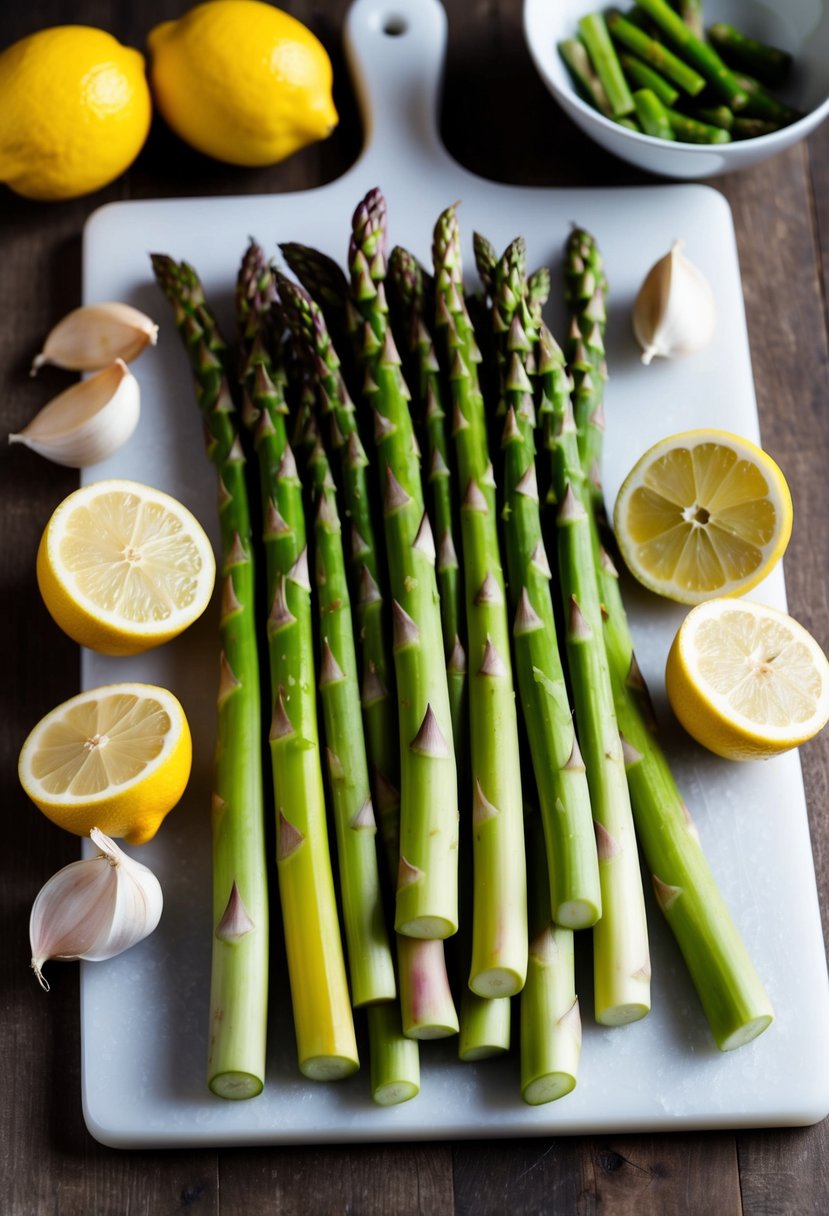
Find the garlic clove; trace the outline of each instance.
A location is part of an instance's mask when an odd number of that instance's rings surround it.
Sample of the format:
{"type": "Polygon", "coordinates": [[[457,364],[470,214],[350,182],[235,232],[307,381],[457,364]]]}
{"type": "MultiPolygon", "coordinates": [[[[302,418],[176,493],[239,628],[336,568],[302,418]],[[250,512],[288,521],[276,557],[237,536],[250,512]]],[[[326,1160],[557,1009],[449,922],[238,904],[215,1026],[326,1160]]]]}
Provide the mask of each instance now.
{"type": "Polygon", "coordinates": [[[713,337],[716,321],[716,305],[711,287],[702,272],[683,255],[681,241],[676,241],[667,255],[657,261],[647,274],[634,304],[632,321],[635,337],[642,350],[642,362],[648,366],[655,357],[672,358],[695,353],[708,345],[713,337]]]}
{"type": "Polygon", "coordinates": [[[114,301],[77,308],[64,317],[49,333],[42,352],[35,357],[30,374],[35,375],[40,367],[48,363],[70,370],[93,371],[104,368],[118,358],[129,364],[149,345],[156,345],[158,326],[147,316],[131,306],[114,301]]]}
{"type": "Polygon", "coordinates": [[[22,431],[8,436],[9,443],[21,443],[55,463],[74,468],[84,468],[104,460],[120,448],[134,432],[140,416],[140,393],[138,383],[123,361],[118,358],[110,367],[64,391],[46,405],[22,431]]]}
{"type": "Polygon", "coordinates": [[[93,827],[90,837],[99,850],[97,856],[67,865],[48,880],[34,901],[30,918],[31,965],[41,986],[48,991],[49,986],[42,973],[43,964],[50,959],[100,961],[114,957],[144,939],[158,926],[163,906],[163,894],[157,878],[147,867],[131,858],[100,830],[93,827]]]}

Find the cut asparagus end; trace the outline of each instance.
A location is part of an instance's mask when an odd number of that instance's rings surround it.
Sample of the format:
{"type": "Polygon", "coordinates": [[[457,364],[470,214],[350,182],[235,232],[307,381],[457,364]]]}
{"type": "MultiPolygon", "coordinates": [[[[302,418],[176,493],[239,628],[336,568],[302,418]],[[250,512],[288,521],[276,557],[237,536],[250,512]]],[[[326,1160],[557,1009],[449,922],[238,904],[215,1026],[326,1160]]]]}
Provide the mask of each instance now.
{"type": "Polygon", "coordinates": [[[261,1078],[251,1073],[230,1071],[219,1073],[212,1076],[208,1079],[209,1088],[216,1096],[229,1100],[243,1100],[258,1096],[263,1091],[263,1082],[261,1078]]]}
{"type": "Polygon", "coordinates": [[[590,928],[596,924],[601,914],[601,906],[594,901],[585,899],[571,899],[560,904],[554,910],[553,921],[559,925],[574,930],[590,928]]]}
{"type": "Polygon", "coordinates": [[[718,1045],[721,1051],[726,1052],[734,1050],[751,1042],[765,1031],[771,1024],[774,1019],[772,1012],[755,1017],[737,1028],[730,1034],[718,1041],[718,1045]]]}
{"type": "Polygon", "coordinates": [[[488,969],[480,970],[470,978],[469,985],[474,994],[479,996],[489,998],[514,996],[522,990],[526,975],[516,969],[508,967],[493,967],[488,969]]]}
{"type": "Polygon", "coordinates": [[[576,1077],[573,1073],[565,1072],[555,1072],[535,1078],[522,1088],[522,1099],[529,1105],[542,1105],[558,1099],[565,1096],[576,1087],[576,1077]]]}
{"type": "Polygon", "coordinates": [[[504,1054],[509,1050],[511,1029],[511,1003],[508,997],[489,999],[478,996],[467,988],[462,997],[458,1057],[463,1062],[473,1062],[504,1054]]]}
{"type": "Polygon", "coordinates": [[[317,1081],[334,1081],[344,1079],[354,1074],[359,1069],[359,1062],[354,1056],[321,1055],[309,1057],[300,1061],[300,1071],[307,1079],[317,1081]]]}

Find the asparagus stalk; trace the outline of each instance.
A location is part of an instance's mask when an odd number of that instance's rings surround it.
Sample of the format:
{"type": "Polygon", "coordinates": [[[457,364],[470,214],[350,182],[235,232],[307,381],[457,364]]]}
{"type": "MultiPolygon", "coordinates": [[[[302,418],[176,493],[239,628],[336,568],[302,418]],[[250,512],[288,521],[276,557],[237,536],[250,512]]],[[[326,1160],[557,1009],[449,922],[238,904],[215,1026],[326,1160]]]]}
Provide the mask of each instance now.
{"type": "Polygon", "coordinates": [[[703,39],[704,35],[703,8],[702,0],[680,0],[679,6],[679,15],[695,36],[699,39],[703,39]]]}
{"type": "Polygon", "coordinates": [[[160,254],[151,257],[158,284],[171,302],[194,372],[198,403],[205,422],[207,451],[218,473],[221,546],[222,593],[219,632],[221,645],[212,823],[213,918],[208,1087],[220,1097],[241,1099],[256,1096],[264,1086],[268,963],[268,908],[260,738],[261,732],[259,673],[255,624],[253,542],[245,479],[245,468],[229,386],[220,358],[224,345],[194,269],[160,254]]]}
{"type": "Polygon", "coordinates": [[[742,113],[746,117],[755,117],[785,125],[795,121],[803,116],[801,112],[785,104],[771,94],[758,80],[746,75],[738,74],[737,78],[744,89],[749,95],[749,100],[742,113]]]}
{"type": "Polygon", "coordinates": [[[372,497],[368,475],[368,460],[358,433],[354,406],[340,371],[340,362],[332,342],[321,310],[308,293],[283,276],[278,276],[278,290],[295,337],[306,345],[321,397],[322,424],[330,431],[331,445],[339,455],[339,471],[345,514],[350,521],[349,555],[350,593],[356,609],[361,670],[361,698],[374,807],[386,848],[398,856],[399,764],[393,671],[390,659],[391,646],[383,605],[381,564],[372,511],[372,497]]]}
{"type": "Polygon", "coordinates": [[[727,62],[736,68],[744,70],[766,85],[773,87],[783,85],[791,70],[793,57],[784,50],[764,43],[748,36],[726,22],[716,22],[709,27],[708,34],[711,43],[727,62]]]}
{"type": "Polygon", "coordinates": [[[538,815],[528,810],[527,817],[528,890],[530,943],[527,980],[520,997],[520,1060],[522,1097],[529,1105],[539,1105],[561,1098],[575,1088],[581,1049],[582,1031],[574,974],[574,933],[570,930],[552,922],[542,829],[538,815]]]}
{"type": "Polygon", "coordinates": [[[581,39],[587,50],[593,66],[604,88],[610,103],[613,116],[620,117],[633,112],[634,103],[602,13],[592,13],[581,18],[578,24],[581,39]]]}
{"type": "Polygon", "coordinates": [[[683,142],[697,144],[714,144],[727,143],[731,141],[731,133],[725,128],[701,122],[670,108],[666,108],[667,117],[676,140],[683,142]]]}
{"type": "Polygon", "coordinates": [[[340,885],[353,1006],[394,1000],[397,994],[391,953],[383,912],[376,841],[376,825],[371,797],[361,712],[357,664],[336,491],[324,447],[318,442],[308,460],[317,502],[315,527],[316,582],[320,629],[319,689],[323,707],[328,770],[337,840],[340,885]]]}
{"type": "Polygon", "coordinates": [[[666,108],[653,90],[644,88],[636,91],[633,95],[637,118],[645,134],[667,140],[674,140],[675,136],[669,120],[666,108]]]}
{"type": "Polygon", "coordinates": [[[458,930],[457,864],[458,820],[457,775],[435,565],[436,551],[421,484],[419,458],[408,402],[410,394],[400,372],[400,360],[388,322],[384,291],[386,231],[385,201],[378,190],[372,190],[355,210],[349,254],[352,302],[364,321],[362,355],[366,375],[364,391],[374,415],[374,430],[381,482],[384,488],[383,513],[392,602],[401,763],[400,864],[396,890],[396,930],[403,935],[426,938],[446,938],[458,930]]]}
{"type": "Polygon", "coordinates": [[[526,298],[524,241],[520,238],[512,243],[496,266],[493,288],[493,313],[505,363],[503,386],[508,412],[503,436],[505,544],[508,562],[508,581],[514,616],[513,635],[519,692],[541,809],[550,885],[549,901],[555,922],[573,928],[590,928],[601,916],[601,897],[596,847],[587,781],[576,738],[559,649],[550,588],[550,572],[543,540],[536,473],[532,384],[526,371],[537,329],[526,298]]]}
{"type": "Polygon", "coordinates": [[[367,1014],[369,1037],[372,1099],[380,1106],[396,1105],[416,1097],[420,1090],[420,1066],[418,1045],[413,1039],[405,1037],[402,1031],[400,1009],[396,1003],[380,1003],[368,1007],[367,1014]]]}
{"type": "Polygon", "coordinates": [[[607,117],[613,117],[613,107],[602,83],[591,62],[584,44],[577,39],[559,41],[558,50],[573,79],[575,85],[587,101],[607,117]]]}
{"type": "Polygon", "coordinates": [[[649,34],[616,11],[612,9],[608,14],[606,20],[609,31],[613,39],[625,46],[662,75],[675,83],[685,92],[694,97],[705,88],[706,78],[695,70],[649,34]]]}
{"type": "MultiPolygon", "coordinates": [[[[605,641],[635,823],[658,900],[683,952],[718,1044],[725,1050],[747,1042],[765,1029],[773,1016],[769,1002],[708,866],[692,822],[658,741],[652,709],[636,660],[616,570],[599,537],[607,534],[601,492],[601,434],[599,430],[591,457],[593,551],[603,612],[605,641]]],[[[573,230],[565,254],[566,293],[576,328],[585,332],[597,323],[595,302],[584,304],[584,290],[591,285],[580,279],[580,266],[588,266],[593,277],[604,276],[599,251],[591,235],[582,230],[573,230]]],[[[596,381],[601,406],[602,379],[596,381]]]]}
{"type": "Polygon", "coordinates": [[[433,238],[438,326],[443,331],[453,407],[453,436],[460,483],[464,488],[460,512],[470,666],[470,738],[474,880],[473,942],[469,986],[480,996],[512,995],[523,987],[527,965],[526,886],[517,721],[511,671],[510,642],[499,547],[493,474],[488,452],[485,415],[476,366],[479,353],[463,298],[463,278],[458,226],[453,206],[440,215],[433,238]]]}
{"type": "Polygon", "coordinates": [[[695,116],[701,121],[708,124],[721,127],[731,132],[735,120],[734,115],[728,106],[720,105],[715,107],[702,107],[697,109],[695,116]]]}
{"type": "Polygon", "coordinates": [[[252,244],[240,269],[237,294],[242,336],[254,329],[257,334],[247,353],[242,375],[253,409],[247,411],[259,463],[269,613],[267,627],[273,715],[269,732],[276,818],[277,871],[300,1071],[311,1080],[336,1079],[350,1075],[359,1065],[330,860],[317,714],[311,598],[302,489],[295,460],[287,439],[283,380],[276,372],[263,336],[274,291],[273,274],[258,247],[252,244]]]}
{"type": "Polygon", "coordinates": [[[645,11],[681,52],[685,59],[692,63],[734,111],[742,110],[748,101],[748,95],[741,87],[734,73],[722,60],[715,50],[694,33],[665,0],[639,0],[640,7],[645,11]]]}
{"type": "Polygon", "coordinates": [[[652,90],[664,105],[673,106],[680,95],[679,91],[658,72],[640,59],[631,54],[621,53],[619,57],[624,71],[629,80],[639,87],[652,90]]]}
{"type": "Polygon", "coordinates": [[[538,358],[545,440],[551,456],[552,488],[558,505],[557,524],[560,580],[567,628],[566,640],[578,731],[586,766],[597,836],[602,897],[602,917],[594,929],[594,993],[596,1021],[614,1026],[644,1016],[650,1008],[650,965],[643,895],[623,755],[615,714],[607,656],[602,635],[602,621],[591,534],[591,498],[585,487],[563,356],[546,326],[541,327],[538,358]]]}
{"type": "Polygon", "coordinates": [[[773,133],[781,129],[782,124],[778,122],[740,115],[735,118],[732,126],[731,133],[733,139],[738,140],[753,138],[773,133]]]}

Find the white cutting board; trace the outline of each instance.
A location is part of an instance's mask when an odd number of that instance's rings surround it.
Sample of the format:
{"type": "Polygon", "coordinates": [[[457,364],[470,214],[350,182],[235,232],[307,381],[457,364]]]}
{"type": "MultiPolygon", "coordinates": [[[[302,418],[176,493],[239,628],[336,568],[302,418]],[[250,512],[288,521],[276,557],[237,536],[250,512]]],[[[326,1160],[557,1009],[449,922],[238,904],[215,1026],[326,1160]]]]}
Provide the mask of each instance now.
{"type": "MultiPolygon", "coordinates": [[[[534,1110],[520,1100],[516,1058],[474,1065],[456,1063],[453,1040],[423,1046],[421,1095],[413,1101],[384,1111],[369,1100],[366,1050],[360,1074],[343,1084],[314,1085],[298,1075],[281,957],[275,968],[268,1074],[264,1094],[250,1102],[229,1103],[209,1095],[205,1083],[210,937],[209,806],[216,678],[214,612],[176,642],[136,659],[111,659],[83,652],[83,687],[132,678],[167,685],[181,697],[193,727],[196,765],[188,792],[153,842],[139,851],[163,883],[166,901],[161,927],[148,941],[109,963],[84,965],[82,979],[83,1102],[88,1127],[103,1142],[124,1147],[549,1134],[793,1124],[816,1122],[829,1111],[829,992],[799,760],[794,753],[766,764],[730,765],[696,749],[675,727],[665,706],[662,666],[683,609],[629,589],[629,603],[639,656],[665,724],[664,739],[708,855],[777,1010],[775,1025],[755,1043],[727,1056],[717,1052],[680,957],[658,912],[652,904],[653,1013],[643,1021],[617,1030],[593,1024],[588,942],[580,943],[579,983],[585,1032],[580,1079],[573,1095],[534,1110]]],[[[161,321],[160,342],[135,365],[142,389],[142,421],[128,447],[85,474],[84,481],[128,475],[176,494],[215,534],[215,474],[206,459],[187,364],[167,306],[151,280],[149,250],[192,260],[229,329],[235,268],[251,233],[272,253],[278,241],[299,240],[344,259],[352,210],[368,188],[379,185],[388,197],[391,236],[429,263],[432,224],[442,208],[458,199],[471,282],[471,233],[478,228],[500,249],[518,232],[526,235],[531,265],[551,264],[558,295],[560,251],[572,220],[594,232],[605,254],[612,295],[608,342],[606,489],[611,504],[624,473],[651,441],[694,426],[719,425],[758,440],[758,427],[734,234],[728,204],[712,189],[688,185],[599,191],[516,188],[490,183],[467,173],[448,157],[437,136],[436,113],[445,44],[445,15],[436,0],[356,0],[345,32],[368,135],[362,158],[342,179],[319,189],[292,195],[124,203],[103,207],[87,223],[84,250],[84,299],[129,301],[161,321]],[[713,284],[720,320],[712,347],[691,361],[641,368],[630,332],[630,306],[645,271],[679,237],[713,284]],[[400,33],[385,33],[391,17],[400,33]]],[[[755,598],[786,606],[781,571],[755,593],[755,598]]],[[[539,133],[538,156],[558,155],[539,133]]],[[[551,304],[550,320],[561,333],[561,309],[551,304]]]]}

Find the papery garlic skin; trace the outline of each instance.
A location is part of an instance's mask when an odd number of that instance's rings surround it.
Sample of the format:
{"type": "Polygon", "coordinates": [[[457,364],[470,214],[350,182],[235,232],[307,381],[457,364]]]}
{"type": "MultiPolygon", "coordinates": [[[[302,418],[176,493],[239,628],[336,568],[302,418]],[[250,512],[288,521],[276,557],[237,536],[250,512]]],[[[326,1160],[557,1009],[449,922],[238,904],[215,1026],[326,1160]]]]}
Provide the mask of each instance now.
{"type": "Polygon", "coordinates": [[[657,261],[648,273],[641,287],[633,308],[633,327],[635,336],[643,352],[641,357],[643,364],[649,365],[654,357],[672,358],[695,353],[709,344],[713,337],[716,323],[716,305],[711,287],[702,272],[682,254],[682,241],[676,241],[667,255],[657,261]]]}
{"type": "Polygon", "coordinates": [[[121,359],[117,359],[110,367],[64,391],[44,407],[21,432],[8,435],[9,444],[20,443],[55,463],[74,468],[85,468],[106,459],[119,449],[133,434],[140,418],[140,392],[138,382],[121,359]]]}
{"type": "Polygon", "coordinates": [[[35,899],[30,916],[31,965],[41,986],[48,991],[49,986],[42,973],[42,966],[48,959],[101,961],[114,957],[147,937],[158,926],[163,906],[163,894],[157,878],[147,867],[131,858],[100,830],[94,827],[89,836],[100,851],[97,856],[69,864],[48,880],[35,899]]]}
{"type": "Polygon", "coordinates": [[[96,371],[106,367],[118,358],[129,364],[149,345],[155,345],[159,326],[137,309],[117,301],[79,307],[66,315],[52,330],[47,337],[42,352],[35,357],[30,374],[34,376],[40,367],[47,364],[78,371],[96,371]]]}

